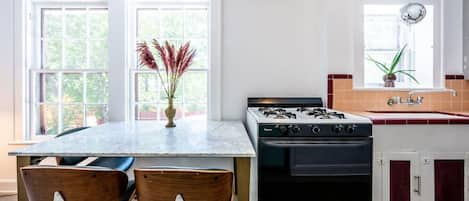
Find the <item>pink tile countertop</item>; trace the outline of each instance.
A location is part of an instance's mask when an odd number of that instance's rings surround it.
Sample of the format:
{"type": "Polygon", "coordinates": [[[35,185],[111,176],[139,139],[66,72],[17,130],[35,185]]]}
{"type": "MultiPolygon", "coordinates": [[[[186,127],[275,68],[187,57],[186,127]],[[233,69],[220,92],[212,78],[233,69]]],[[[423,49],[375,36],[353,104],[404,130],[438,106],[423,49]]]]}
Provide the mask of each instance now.
{"type": "Polygon", "coordinates": [[[438,124],[469,124],[469,112],[437,112],[431,111],[425,112],[417,111],[419,112],[407,111],[401,111],[397,112],[391,111],[369,111],[367,112],[350,112],[354,114],[363,116],[368,118],[372,120],[373,124],[378,125],[415,125],[438,124]]]}

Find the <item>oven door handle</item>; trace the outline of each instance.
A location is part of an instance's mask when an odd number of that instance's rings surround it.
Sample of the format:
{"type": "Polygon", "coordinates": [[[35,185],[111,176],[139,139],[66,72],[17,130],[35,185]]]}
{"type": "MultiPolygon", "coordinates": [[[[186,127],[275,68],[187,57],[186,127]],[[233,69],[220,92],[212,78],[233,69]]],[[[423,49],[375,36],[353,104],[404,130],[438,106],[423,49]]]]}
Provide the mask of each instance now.
{"type": "Polygon", "coordinates": [[[295,147],[319,147],[317,148],[324,147],[356,147],[370,145],[370,141],[314,141],[313,143],[308,141],[262,141],[260,142],[268,146],[284,148],[295,147]]]}

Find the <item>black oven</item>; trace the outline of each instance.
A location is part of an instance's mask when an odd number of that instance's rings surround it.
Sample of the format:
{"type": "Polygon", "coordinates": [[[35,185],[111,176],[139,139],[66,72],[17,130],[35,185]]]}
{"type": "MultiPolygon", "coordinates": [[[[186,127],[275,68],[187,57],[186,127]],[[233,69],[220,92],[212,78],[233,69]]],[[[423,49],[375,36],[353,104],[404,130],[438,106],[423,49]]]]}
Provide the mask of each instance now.
{"type": "Polygon", "coordinates": [[[370,136],[346,137],[327,137],[271,136],[272,132],[262,137],[262,131],[258,143],[259,158],[258,156],[258,177],[259,201],[371,201],[372,177],[372,153],[373,141],[370,136]]]}

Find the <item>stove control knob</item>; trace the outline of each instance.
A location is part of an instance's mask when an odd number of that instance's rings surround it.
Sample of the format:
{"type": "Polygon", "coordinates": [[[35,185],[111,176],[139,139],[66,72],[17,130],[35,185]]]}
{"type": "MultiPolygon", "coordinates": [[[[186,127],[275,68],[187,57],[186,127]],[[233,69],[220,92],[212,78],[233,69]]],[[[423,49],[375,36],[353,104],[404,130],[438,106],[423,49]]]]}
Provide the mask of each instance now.
{"type": "Polygon", "coordinates": [[[280,125],[282,126],[279,126],[279,130],[281,134],[288,134],[288,129],[289,131],[288,126],[284,125],[280,125]]]}
{"type": "Polygon", "coordinates": [[[319,134],[321,130],[318,126],[314,126],[312,129],[313,134],[319,134]]]}
{"type": "Polygon", "coordinates": [[[348,133],[352,133],[355,132],[355,131],[357,127],[356,125],[348,125],[346,129],[347,134],[348,133]]]}
{"type": "Polygon", "coordinates": [[[333,132],[338,133],[342,132],[343,128],[344,128],[343,125],[335,125],[333,128],[333,132]]]}
{"type": "Polygon", "coordinates": [[[294,126],[293,125],[292,130],[294,133],[299,133],[301,130],[302,129],[298,126],[294,126]]]}

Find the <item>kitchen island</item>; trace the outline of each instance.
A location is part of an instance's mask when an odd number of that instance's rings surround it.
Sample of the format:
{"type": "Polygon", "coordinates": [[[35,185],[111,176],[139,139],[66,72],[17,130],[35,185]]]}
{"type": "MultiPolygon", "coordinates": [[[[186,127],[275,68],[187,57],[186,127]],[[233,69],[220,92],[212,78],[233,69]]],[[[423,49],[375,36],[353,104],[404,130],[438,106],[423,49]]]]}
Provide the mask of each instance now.
{"type": "MultiPolygon", "coordinates": [[[[136,157],[135,167],[142,167],[154,165],[181,165],[194,167],[215,168],[225,167],[235,171],[236,181],[236,190],[239,201],[249,201],[251,161],[257,156],[247,133],[242,123],[234,121],[177,121],[177,128],[164,128],[164,122],[148,121],[130,121],[128,122],[112,122],[72,134],[33,145],[29,147],[11,152],[8,155],[17,157],[17,166],[18,170],[22,167],[31,165],[31,156],[63,157],[69,156],[104,157],[126,157],[131,156],[136,157]]],[[[18,185],[18,201],[27,201],[23,183],[19,173],[17,177],[18,185]]]]}

